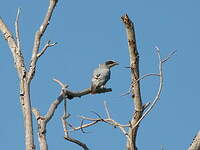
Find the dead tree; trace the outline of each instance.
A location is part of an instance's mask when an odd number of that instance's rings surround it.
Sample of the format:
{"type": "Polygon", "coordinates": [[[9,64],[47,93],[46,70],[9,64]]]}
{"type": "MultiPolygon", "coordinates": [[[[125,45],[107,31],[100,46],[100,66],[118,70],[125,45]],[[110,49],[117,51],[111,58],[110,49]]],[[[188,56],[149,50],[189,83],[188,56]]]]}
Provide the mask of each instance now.
{"type": "Polygon", "coordinates": [[[126,124],[121,124],[114,120],[111,116],[110,112],[105,102],[104,105],[107,118],[103,118],[99,113],[94,112],[97,116],[97,118],[93,118],[82,116],[81,117],[82,121],[81,126],[75,127],[71,127],[71,130],[67,129],[65,125],[69,123],[63,121],[63,125],[65,134],[66,135],[71,131],[82,130],[84,133],[83,129],[96,124],[100,122],[102,122],[106,123],[115,127],[118,127],[123,134],[127,137],[127,150],[137,150],[136,141],[137,133],[139,126],[140,123],[144,118],[153,108],[157,102],[159,100],[163,85],[163,64],[174,55],[175,51],[169,54],[166,58],[162,59],[160,53],[160,51],[158,47],[156,47],[156,50],[159,62],[159,73],[154,73],[146,74],[140,77],[139,70],[139,54],[137,50],[134,26],[133,22],[129,19],[128,15],[127,14],[121,17],[121,18],[124,24],[127,36],[128,42],[128,47],[130,59],[130,67],[126,67],[131,70],[131,87],[129,93],[128,91],[129,95],[131,93],[132,100],[134,105],[133,109],[133,113],[131,121],[126,124]],[[160,81],[160,82],[157,93],[154,99],[150,102],[146,104],[142,103],[140,88],[140,80],[150,76],[155,76],[159,77],[160,81]],[[82,123],[86,120],[91,122],[90,123],[84,124],[82,123]]]}
{"type": "MultiPolygon", "coordinates": [[[[168,56],[164,59],[161,58],[159,48],[155,48],[159,59],[159,73],[153,73],[144,75],[140,77],[139,70],[139,54],[137,50],[134,26],[133,22],[129,18],[127,14],[121,17],[124,24],[127,35],[128,42],[128,46],[130,58],[130,67],[128,67],[131,71],[131,91],[132,99],[134,106],[133,113],[131,121],[126,124],[121,124],[114,120],[111,116],[110,112],[106,103],[104,103],[107,118],[103,118],[98,113],[94,112],[97,116],[97,118],[92,118],[81,116],[82,122],[79,127],[75,127],[70,124],[67,120],[70,116],[67,111],[67,102],[77,97],[80,97],[91,93],[90,87],[79,92],[70,91],[67,86],[60,81],[56,79],[53,80],[61,86],[61,91],[57,99],[53,101],[45,115],[41,115],[39,111],[35,108],[32,108],[31,102],[30,91],[31,91],[30,86],[31,82],[34,77],[36,70],[37,62],[40,57],[45,53],[48,48],[53,46],[58,43],[52,43],[49,41],[41,49],[41,40],[49,24],[54,10],[58,1],[59,0],[49,0],[49,6],[46,13],[42,23],[37,31],[36,31],[33,45],[32,56],[30,60],[29,66],[25,66],[24,59],[21,48],[21,44],[19,30],[19,21],[20,9],[18,10],[16,19],[15,24],[15,30],[16,34],[14,37],[4,22],[2,18],[0,18],[0,30],[5,38],[12,53],[13,58],[16,70],[17,70],[18,76],[20,82],[19,86],[20,90],[19,96],[24,120],[25,138],[25,142],[26,150],[36,150],[33,137],[33,132],[32,111],[37,121],[38,129],[38,137],[40,148],[42,150],[48,150],[48,146],[46,138],[46,127],[48,123],[52,118],[59,104],[64,101],[64,113],[61,118],[63,126],[64,132],[64,138],[69,141],[74,143],[80,146],[85,150],[89,150],[86,144],[74,138],[70,137],[69,133],[78,130],[82,130],[84,133],[83,129],[96,124],[99,122],[103,122],[113,126],[118,127],[127,138],[127,150],[137,150],[136,141],[137,133],[139,125],[142,120],[152,109],[160,98],[160,94],[162,90],[163,82],[163,63],[167,61],[174,53],[173,52],[168,56]],[[158,76],[160,79],[160,83],[157,94],[154,99],[150,102],[146,104],[142,103],[140,88],[140,80],[149,76],[158,76]],[[92,121],[88,124],[84,124],[84,120],[92,121]]],[[[198,133],[188,150],[200,150],[199,137],[200,134],[198,133]]],[[[104,88],[103,89],[99,89],[95,92],[100,93],[110,92],[113,90],[109,88],[104,88]]]]}
{"type": "Polygon", "coordinates": [[[8,43],[8,45],[12,53],[13,58],[14,62],[18,75],[20,83],[20,101],[23,112],[24,123],[25,133],[25,140],[26,150],[35,150],[35,147],[33,135],[32,113],[31,99],[30,96],[30,85],[36,71],[36,66],[38,58],[46,51],[48,47],[54,46],[57,43],[50,43],[49,41],[41,51],[39,51],[41,44],[40,46],[41,39],[49,24],[52,14],[57,3],[57,0],[50,0],[49,2],[49,6],[45,17],[43,21],[43,22],[38,30],[35,34],[34,44],[33,45],[32,56],[31,58],[29,67],[25,66],[24,59],[21,49],[20,37],[19,32],[19,25],[18,21],[19,21],[20,10],[18,10],[17,17],[16,16],[15,27],[16,34],[15,38],[1,18],[0,19],[0,29],[5,39],[8,43]]]}
{"type": "MultiPolygon", "coordinates": [[[[48,145],[46,139],[46,126],[49,120],[52,118],[57,107],[64,99],[72,99],[75,97],[80,97],[91,93],[91,89],[88,88],[79,92],[75,92],[67,90],[67,86],[63,86],[61,93],[55,101],[51,104],[47,113],[43,116],[40,115],[39,111],[31,106],[30,87],[31,82],[34,77],[36,70],[37,62],[40,57],[45,53],[48,48],[53,46],[58,43],[51,43],[49,40],[41,50],[41,41],[42,37],[46,30],[49,24],[54,10],[58,1],[59,0],[49,0],[49,6],[45,16],[42,23],[37,31],[36,31],[33,45],[32,56],[30,62],[29,67],[25,66],[24,59],[21,48],[21,44],[19,30],[19,21],[20,9],[18,10],[16,19],[15,23],[15,27],[16,37],[12,34],[4,22],[2,18],[0,18],[0,30],[5,38],[12,53],[13,58],[16,70],[17,70],[18,76],[20,83],[20,94],[19,94],[21,106],[23,111],[24,124],[25,134],[25,142],[26,150],[36,150],[34,142],[33,134],[32,111],[37,119],[38,127],[38,138],[41,150],[48,150],[48,145]]],[[[108,89],[104,88],[96,91],[98,93],[103,93],[113,91],[109,87],[108,89]]],[[[68,138],[69,141],[79,144],[76,140],[72,138],[68,138]]],[[[58,80],[54,79],[54,81],[60,84],[61,82],[58,80]]]]}

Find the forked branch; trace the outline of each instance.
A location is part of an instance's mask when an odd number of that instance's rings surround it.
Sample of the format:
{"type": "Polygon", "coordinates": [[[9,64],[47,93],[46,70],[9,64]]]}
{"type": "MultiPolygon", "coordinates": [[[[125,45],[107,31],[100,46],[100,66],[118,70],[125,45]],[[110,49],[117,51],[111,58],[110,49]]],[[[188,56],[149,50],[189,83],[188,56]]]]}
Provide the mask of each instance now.
{"type": "Polygon", "coordinates": [[[174,51],[171,53],[164,59],[163,60],[161,59],[160,50],[157,46],[156,48],[156,51],[158,56],[159,62],[159,73],[160,81],[158,90],[156,95],[154,99],[155,100],[152,100],[151,104],[148,108],[143,114],[141,117],[135,124],[132,128],[135,128],[144,118],[153,108],[157,102],[160,98],[161,92],[162,92],[163,84],[163,63],[170,59],[175,53],[177,51],[174,51]]]}
{"type": "Polygon", "coordinates": [[[43,49],[41,50],[42,51],[37,54],[37,59],[44,54],[48,47],[51,47],[56,45],[57,43],[58,42],[52,43],[51,43],[50,39],[45,45],[43,49]]]}
{"type": "Polygon", "coordinates": [[[4,37],[7,42],[12,54],[14,62],[18,75],[20,83],[20,101],[23,114],[24,121],[24,125],[25,131],[24,130],[25,136],[25,140],[26,150],[35,150],[35,148],[33,134],[32,115],[31,110],[30,91],[30,87],[28,83],[27,82],[27,74],[26,70],[23,56],[21,50],[20,46],[19,29],[19,22],[18,24],[19,19],[19,15],[20,11],[18,9],[18,11],[15,23],[16,35],[16,41],[15,39],[10,31],[6,25],[0,17],[0,30],[2,33],[4,37]]]}
{"type": "Polygon", "coordinates": [[[67,117],[68,119],[70,115],[68,114],[67,109],[67,102],[65,99],[64,104],[64,113],[62,117],[61,118],[62,123],[64,132],[64,139],[68,141],[76,144],[83,148],[85,150],[89,150],[89,149],[85,143],[81,142],[81,141],[74,138],[70,137],[69,133],[67,129],[68,124],[67,119],[67,117]]]}
{"type": "MultiPolygon", "coordinates": [[[[70,100],[76,97],[80,97],[91,93],[91,88],[89,88],[79,92],[74,92],[67,89],[68,87],[68,85],[66,85],[60,81],[56,79],[52,79],[61,86],[61,90],[60,94],[57,99],[53,101],[49,108],[47,112],[44,116],[40,115],[39,111],[37,109],[33,108],[32,111],[34,113],[36,120],[37,118],[38,128],[38,136],[40,144],[40,146],[43,145],[42,147],[45,148],[41,150],[46,150],[47,146],[46,137],[46,128],[47,124],[51,119],[53,116],[59,104],[65,99],[70,100]]],[[[98,90],[97,93],[103,93],[112,91],[112,89],[108,89],[104,88],[98,90]]],[[[65,135],[65,139],[69,139],[72,143],[73,139],[74,138],[70,138],[65,135]]],[[[64,118],[64,120],[70,116],[66,115],[62,117],[62,121],[64,118]]],[[[74,143],[78,144],[78,140],[74,140],[74,143]]],[[[80,144],[81,142],[79,141],[79,145],[80,144]]]]}
{"type": "Polygon", "coordinates": [[[98,117],[96,118],[91,118],[83,116],[80,116],[80,117],[82,120],[81,125],[77,127],[69,126],[73,129],[67,131],[70,132],[80,130],[82,130],[83,133],[85,133],[85,131],[83,131],[84,128],[87,128],[96,124],[99,122],[103,122],[112,126],[116,128],[116,127],[119,128],[122,133],[129,139],[130,139],[126,130],[126,128],[130,127],[130,124],[121,124],[116,121],[115,120],[111,118],[111,115],[107,106],[106,102],[104,102],[105,111],[106,111],[107,118],[104,118],[100,116],[101,115],[95,112],[92,112],[98,117]],[[86,120],[90,122],[91,123],[88,123],[84,124],[84,120],[85,122],[86,120]]]}
{"type": "Polygon", "coordinates": [[[125,27],[127,37],[130,60],[131,77],[131,81],[132,87],[131,85],[132,96],[135,108],[134,113],[132,117],[131,124],[128,134],[131,139],[127,141],[127,150],[137,150],[136,143],[137,132],[139,125],[139,124],[144,117],[150,112],[160,98],[161,90],[162,92],[163,80],[163,74],[162,67],[163,63],[167,61],[175,52],[173,52],[166,58],[162,60],[161,58],[159,49],[157,47],[157,52],[159,60],[159,74],[148,74],[141,77],[140,78],[139,69],[139,54],[137,50],[135,34],[134,25],[132,21],[129,18],[127,14],[125,14],[125,15],[121,17],[125,27]],[[140,90],[140,80],[148,76],[156,76],[160,77],[160,83],[159,88],[157,94],[155,98],[145,113],[143,113],[144,111],[147,107],[142,104],[142,102],[140,90]]]}
{"type": "Polygon", "coordinates": [[[35,34],[35,38],[33,48],[32,55],[31,59],[30,64],[28,75],[28,82],[30,82],[34,75],[36,67],[36,64],[39,57],[37,56],[40,56],[44,53],[46,49],[42,51],[43,52],[38,54],[38,52],[40,47],[41,39],[47,28],[50,22],[54,9],[55,8],[58,1],[59,0],[49,0],[49,6],[42,24],[41,25],[35,34]]]}

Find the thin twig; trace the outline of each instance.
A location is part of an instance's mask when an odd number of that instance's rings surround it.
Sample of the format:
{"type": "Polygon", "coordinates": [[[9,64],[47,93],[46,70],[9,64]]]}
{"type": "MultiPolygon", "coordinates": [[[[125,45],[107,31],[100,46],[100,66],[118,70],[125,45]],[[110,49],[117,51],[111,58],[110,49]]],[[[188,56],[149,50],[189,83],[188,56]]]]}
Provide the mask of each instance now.
{"type": "MultiPolygon", "coordinates": [[[[94,125],[100,121],[101,120],[95,120],[92,122],[87,124],[83,124],[79,127],[73,127],[72,130],[68,130],[70,131],[74,131],[83,129],[84,128],[90,127],[90,126],[94,125]]],[[[83,120],[85,120],[84,118],[83,120]]]]}
{"type": "MultiPolygon", "coordinates": [[[[107,117],[107,119],[99,118],[91,118],[83,116],[81,116],[79,117],[85,120],[92,121],[104,122],[110,124],[114,126],[128,127],[130,127],[130,125],[128,124],[123,125],[118,123],[112,119],[108,119],[107,117]]],[[[75,128],[74,128],[75,130],[77,129],[75,128]]]]}
{"type": "Polygon", "coordinates": [[[89,150],[89,147],[88,149],[87,145],[80,141],[76,139],[70,137],[66,137],[65,135],[64,139],[65,139],[76,144],[80,146],[85,150],[89,150]]]}
{"type": "MultiPolygon", "coordinates": [[[[61,118],[63,128],[64,132],[64,139],[65,139],[78,145],[84,149],[85,150],[89,150],[89,147],[88,149],[87,145],[80,141],[76,139],[69,137],[69,132],[68,134],[67,126],[68,124],[66,120],[69,116],[67,113],[67,101],[65,98],[64,103],[64,113],[62,117],[61,118]]],[[[64,87],[65,85],[60,83],[57,79],[56,81],[64,87]]]]}
{"type": "Polygon", "coordinates": [[[111,116],[108,109],[106,101],[104,101],[104,105],[105,109],[108,119],[111,119],[111,116]]]}
{"type": "Polygon", "coordinates": [[[44,54],[48,47],[51,47],[56,45],[57,43],[58,42],[52,43],[50,43],[50,39],[45,45],[43,49],[42,49],[40,53],[37,54],[37,58],[38,58],[44,54]]]}
{"type": "Polygon", "coordinates": [[[178,51],[174,50],[176,51],[172,51],[166,58],[162,60],[162,63],[166,62],[168,60],[174,55],[176,55],[174,54],[178,51]]]}
{"type": "Polygon", "coordinates": [[[53,81],[54,81],[59,84],[62,88],[63,89],[68,88],[68,85],[66,85],[59,80],[54,78],[53,81]]]}
{"type": "Polygon", "coordinates": [[[150,74],[146,74],[141,77],[138,79],[133,82],[135,83],[132,83],[129,89],[129,91],[124,94],[123,94],[120,96],[125,96],[130,94],[132,89],[134,85],[135,84],[139,81],[140,81],[145,78],[151,76],[161,76],[159,74],[155,73],[148,73],[150,74]]]}
{"type": "Polygon", "coordinates": [[[126,124],[124,125],[120,124],[114,120],[110,118],[104,119],[99,115],[97,115],[101,117],[99,118],[90,118],[83,116],[79,116],[84,120],[93,121],[90,123],[82,125],[79,127],[72,128],[74,129],[70,131],[82,130],[81,129],[89,127],[94,125],[99,122],[104,122],[115,127],[118,127],[121,131],[128,139],[129,141],[130,139],[127,132],[126,132],[125,128],[130,127],[130,124],[126,124]]]}
{"type": "Polygon", "coordinates": [[[149,107],[149,105],[152,103],[150,102],[147,103],[143,105],[143,110],[144,110],[149,107]]]}
{"type": "Polygon", "coordinates": [[[149,107],[146,111],[147,112],[144,112],[142,116],[132,128],[135,128],[144,118],[153,108],[157,102],[160,98],[161,93],[163,86],[163,63],[171,58],[175,53],[176,52],[172,52],[167,58],[168,59],[164,59],[165,61],[162,60],[160,55],[160,51],[158,47],[156,47],[156,49],[159,61],[159,66],[160,82],[159,86],[158,91],[154,99],[149,107]]]}
{"type": "Polygon", "coordinates": [[[87,133],[83,130],[82,126],[84,125],[84,118],[81,122],[81,126],[80,127],[82,128],[80,128],[82,132],[83,133],[87,133]]]}
{"type": "Polygon", "coordinates": [[[146,74],[141,77],[134,82],[133,84],[134,84],[138,81],[150,76],[160,76],[160,74],[156,73],[148,73],[150,74],[146,74]]]}
{"type": "Polygon", "coordinates": [[[16,18],[15,25],[16,39],[18,49],[21,49],[20,45],[20,41],[19,28],[19,17],[21,9],[19,7],[18,9],[16,18]]]}
{"type": "Polygon", "coordinates": [[[61,116],[62,126],[63,124],[64,135],[68,137],[69,135],[68,136],[67,123],[66,119],[70,116],[68,115],[67,114],[67,101],[65,98],[64,103],[64,112],[62,118],[61,116]]]}

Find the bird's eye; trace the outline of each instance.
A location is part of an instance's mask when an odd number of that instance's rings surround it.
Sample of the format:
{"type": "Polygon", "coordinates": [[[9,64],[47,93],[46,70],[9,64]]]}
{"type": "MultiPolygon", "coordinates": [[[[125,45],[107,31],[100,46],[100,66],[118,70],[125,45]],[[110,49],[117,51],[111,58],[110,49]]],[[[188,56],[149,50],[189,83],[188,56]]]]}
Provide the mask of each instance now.
{"type": "Polygon", "coordinates": [[[108,65],[115,63],[112,61],[106,61],[105,64],[108,65]]]}

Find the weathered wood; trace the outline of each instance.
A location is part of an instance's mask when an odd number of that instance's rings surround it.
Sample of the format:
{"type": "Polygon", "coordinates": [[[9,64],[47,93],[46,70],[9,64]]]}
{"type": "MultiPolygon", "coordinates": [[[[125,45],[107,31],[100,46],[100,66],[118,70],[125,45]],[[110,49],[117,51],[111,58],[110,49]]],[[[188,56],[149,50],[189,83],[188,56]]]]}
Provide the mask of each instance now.
{"type": "Polygon", "coordinates": [[[140,80],[138,80],[139,78],[139,54],[137,50],[137,49],[134,26],[133,22],[129,19],[128,15],[127,14],[121,17],[121,18],[125,26],[126,33],[127,35],[128,45],[130,60],[131,78],[132,87],[131,92],[132,90],[132,96],[134,104],[134,113],[132,117],[131,123],[131,127],[129,129],[129,136],[130,140],[127,141],[127,149],[130,150],[137,150],[136,144],[136,140],[138,127],[140,125],[138,125],[135,127],[134,126],[140,118],[142,116],[143,110],[141,95],[140,90],[140,80]],[[132,128],[133,126],[134,128],[132,128]]]}

